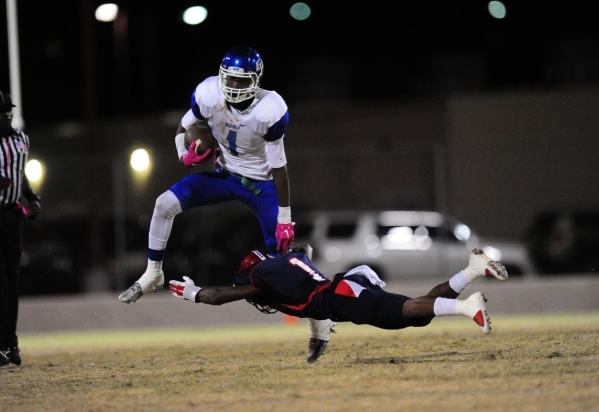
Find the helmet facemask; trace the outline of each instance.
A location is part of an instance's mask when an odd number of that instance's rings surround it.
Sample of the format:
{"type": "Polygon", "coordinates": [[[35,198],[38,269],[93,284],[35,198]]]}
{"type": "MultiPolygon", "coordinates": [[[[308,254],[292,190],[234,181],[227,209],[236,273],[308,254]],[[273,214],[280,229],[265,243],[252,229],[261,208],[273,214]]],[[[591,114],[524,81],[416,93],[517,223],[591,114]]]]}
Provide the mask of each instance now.
{"type": "Polygon", "coordinates": [[[252,98],[256,95],[259,88],[259,83],[261,78],[261,74],[253,73],[244,73],[237,70],[243,70],[236,67],[225,68],[222,65],[219,72],[220,80],[220,88],[224,95],[226,100],[231,103],[238,103],[252,98]],[[250,85],[245,88],[240,88],[228,87],[227,82],[229,77],[234,77],[246,79],[250,79],[250,85]]]}
{"type": "Polygon", "coordinates": [[[220,66],[219,75],[219,81],[220,89],[224,95],[227,102],[232,103],[240,103],[252,98],[257,94],[263,71],[263,63],[262,59],[257,51],[248,47],[238,47],[227,52],[220,66]],[[242,87],[232,87],[229,83],[230,78],[237,78],[245,80],[247,84],[242,87]]]}

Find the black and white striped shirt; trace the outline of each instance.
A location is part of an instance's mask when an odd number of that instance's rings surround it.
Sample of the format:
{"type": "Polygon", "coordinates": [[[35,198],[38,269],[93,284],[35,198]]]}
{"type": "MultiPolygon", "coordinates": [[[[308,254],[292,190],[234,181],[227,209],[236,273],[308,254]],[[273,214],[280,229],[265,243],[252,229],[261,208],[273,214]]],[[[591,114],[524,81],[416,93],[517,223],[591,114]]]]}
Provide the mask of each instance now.
{"type": "Polygon", "coordinates": [[[5,190],[0,190],[0,205],[11,205],[18,201],[22,191],[25,167],[27,162],[30,144],[28,136],[19,129],[11,128],[10,133],[6,136],[0,136],[0,176],[7,177],[12,180],[12,186],[5,190]]]}

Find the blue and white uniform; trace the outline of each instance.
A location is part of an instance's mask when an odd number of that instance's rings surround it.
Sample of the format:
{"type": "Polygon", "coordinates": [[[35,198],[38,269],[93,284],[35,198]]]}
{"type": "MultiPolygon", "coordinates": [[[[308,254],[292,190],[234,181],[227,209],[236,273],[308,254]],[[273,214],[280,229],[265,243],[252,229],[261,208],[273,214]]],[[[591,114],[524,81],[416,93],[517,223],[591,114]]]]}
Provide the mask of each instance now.
{"type": "Polygon", "coordinates": [[[186,129],[200,120],[206,119],[222,151],[217,163],[232,172],[256,180],[268,180],[272,179],[269,169],[283,167],[287,164],[283,143],[283,139],[288,123],[289,117],[287,105],[279,94],[273,91],[259,90],[252,103],[245,111],[239,112],[233,107],[229,108],[219,87],[219,79],[217,75],[206,79],[198,85],[192,95],[191,108],[182,119],[181,123],[186,129]]]}
{"type": "Polygon", "coordinates": [[[279,168],[287,165],[283,141],[289,118],[287,106],[281,96],[275,92],[259,89],[251,105],[245,110],[241,112],[227,104],[224,96],[220,89],[218,75],[206,79],[197,86],[192,95],[190,110],[183,116],[181,123],[184,129],[205,118],[211,128],[221,150],[216,169],[211,172],[200,172],[187,176],[170,188],[180,202],[182,210],[234,200],[239,200],[248,206],[258,218],[263,234],[266,246],[270,253],[276,253],[277,243],[275,236],[278,211],[278,200],[271,172],[271,168],[279,168]]]}

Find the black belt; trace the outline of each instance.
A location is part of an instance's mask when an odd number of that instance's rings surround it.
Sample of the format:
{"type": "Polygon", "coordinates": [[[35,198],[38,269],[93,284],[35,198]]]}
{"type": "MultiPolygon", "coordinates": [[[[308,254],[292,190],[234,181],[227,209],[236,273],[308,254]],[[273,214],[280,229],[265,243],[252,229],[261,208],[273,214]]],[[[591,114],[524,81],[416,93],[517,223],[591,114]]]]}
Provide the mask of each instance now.
{"type": "Polygon", "coordinates": [[[252,180],[244,176],[230,171],[221,166],[216,170],[219,170],[225,174],[234,176],[240,178],[243,185],[255,195],[259,195],[261,191],[261,189],[260,189],[253,184],[252,180]]]}
{"type": "Polygon", "coordinates": [[[11,204],[0,204],[0,209],[8,209],[17,210],[17,207],[15,203],[11,204]]]}

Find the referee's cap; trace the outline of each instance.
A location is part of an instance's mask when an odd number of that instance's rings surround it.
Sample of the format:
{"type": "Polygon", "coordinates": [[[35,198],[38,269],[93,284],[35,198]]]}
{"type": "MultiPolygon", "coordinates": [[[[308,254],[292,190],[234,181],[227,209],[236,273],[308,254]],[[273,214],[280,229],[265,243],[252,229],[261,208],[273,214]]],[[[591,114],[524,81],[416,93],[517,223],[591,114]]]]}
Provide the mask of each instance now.
{"type": "Polygon", "coordinates": [[[12,107],[17,107],[12,103],[12,99],[9,93],[4,92],[0,91],[0,109],[5,110],[12,110],[12,107]]]}

